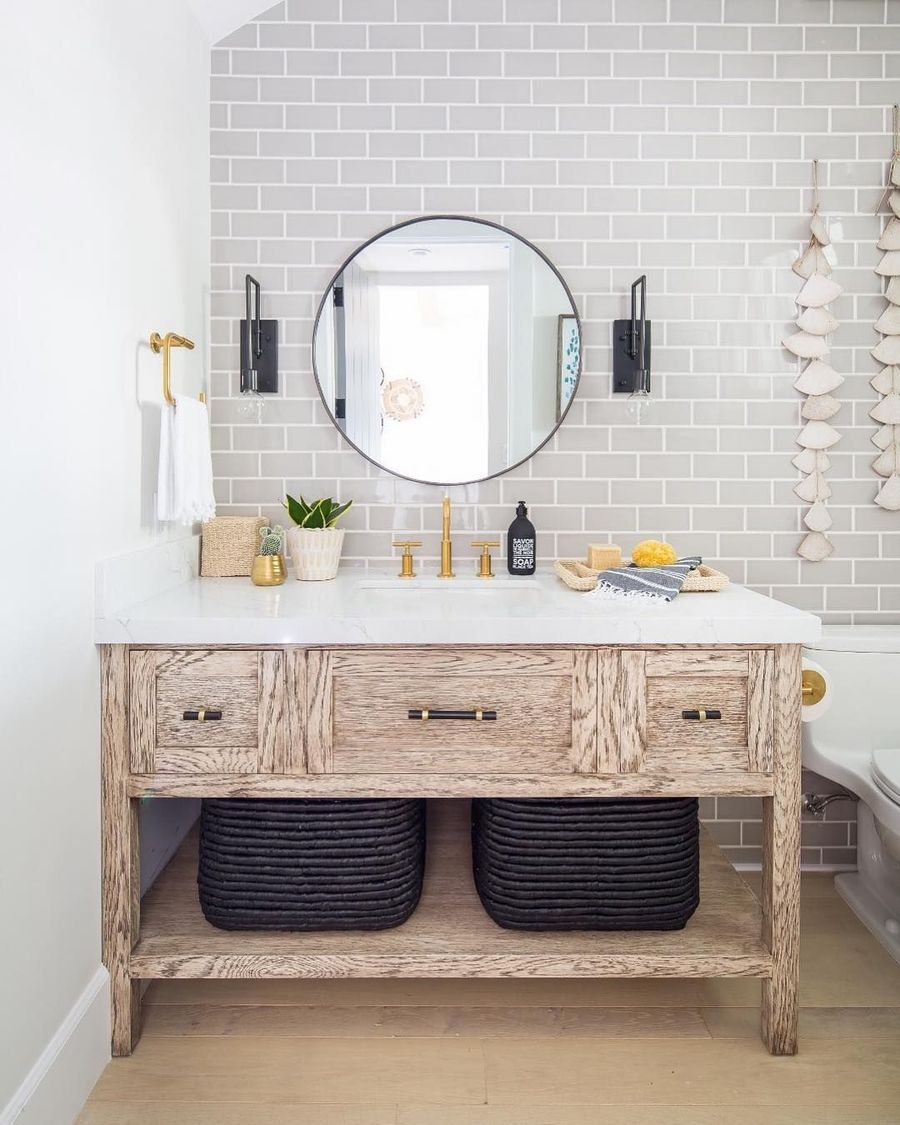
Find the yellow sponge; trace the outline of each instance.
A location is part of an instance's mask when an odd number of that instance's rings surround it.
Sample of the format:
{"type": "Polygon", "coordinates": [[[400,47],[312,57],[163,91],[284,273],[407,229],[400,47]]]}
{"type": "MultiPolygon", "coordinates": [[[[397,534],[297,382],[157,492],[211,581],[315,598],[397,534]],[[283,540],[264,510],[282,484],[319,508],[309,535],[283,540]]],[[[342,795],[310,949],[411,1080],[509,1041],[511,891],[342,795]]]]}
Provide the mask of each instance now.
{"type": "Polygon", "coordinates": [[[674,563],[679,559],[677,553],[671,545],[655,540],[646,540],[636,545],[632,552],[632,560],[638,567],[649,567],[666,565],[674,563]]]}

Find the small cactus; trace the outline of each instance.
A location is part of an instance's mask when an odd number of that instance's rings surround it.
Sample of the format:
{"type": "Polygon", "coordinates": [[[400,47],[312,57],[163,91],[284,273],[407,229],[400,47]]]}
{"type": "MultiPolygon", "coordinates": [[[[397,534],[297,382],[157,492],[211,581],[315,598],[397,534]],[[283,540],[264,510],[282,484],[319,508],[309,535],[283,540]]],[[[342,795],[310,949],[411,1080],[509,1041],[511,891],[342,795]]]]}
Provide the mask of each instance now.
{"type": "Polygon", "coordinates": [[[284,530],[279,524],[274,527],[265,527],[260,529],[261,544],[259,553],[264,556],[271,556],[278,555],[283,553],[283,544],[284,530]]]}

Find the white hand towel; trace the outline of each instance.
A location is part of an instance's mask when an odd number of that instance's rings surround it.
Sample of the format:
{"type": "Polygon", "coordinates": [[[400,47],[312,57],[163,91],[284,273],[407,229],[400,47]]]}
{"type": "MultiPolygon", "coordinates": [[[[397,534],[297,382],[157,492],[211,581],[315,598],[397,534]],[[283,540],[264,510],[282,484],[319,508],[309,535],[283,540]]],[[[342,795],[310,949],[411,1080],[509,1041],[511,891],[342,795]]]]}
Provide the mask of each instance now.
{"type": "Polygon", "coordinates": [[[157,515],[160,520],[185,524],[208,520],[215,515],[208,413],[206,404],[190,397],[177,395],[174,407],[166,405],[162,409],[160,429],[160,447],[157,501],[157,515]]]}

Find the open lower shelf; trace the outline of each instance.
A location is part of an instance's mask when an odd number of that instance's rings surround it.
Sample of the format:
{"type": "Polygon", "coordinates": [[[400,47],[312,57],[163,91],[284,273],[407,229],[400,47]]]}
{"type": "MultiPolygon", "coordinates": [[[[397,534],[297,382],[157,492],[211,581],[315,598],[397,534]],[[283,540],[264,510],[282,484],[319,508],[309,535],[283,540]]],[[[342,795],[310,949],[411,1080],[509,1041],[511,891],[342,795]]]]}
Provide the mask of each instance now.
{"type": "Polygon", "coordinates": [[[225,932],[208,925],[202,914],[196,889],[197,833],[186,840],[142,903],[140,938],[131,955],[130,975],[137,978],[371,977],[516,977],[671,976],[676,977],[771,976],[772,958],[761,939],[761,909],[754,895],[704,832],[701,843],[701,904],[683,931],[534,933],[503,930],[488,918],[475,891],[471,871],[469,801],[441,800],[429,803],[427,862],[423,895],[417,911],[402,927],[381,932],[273,933],[257,931],[225,932]]]}

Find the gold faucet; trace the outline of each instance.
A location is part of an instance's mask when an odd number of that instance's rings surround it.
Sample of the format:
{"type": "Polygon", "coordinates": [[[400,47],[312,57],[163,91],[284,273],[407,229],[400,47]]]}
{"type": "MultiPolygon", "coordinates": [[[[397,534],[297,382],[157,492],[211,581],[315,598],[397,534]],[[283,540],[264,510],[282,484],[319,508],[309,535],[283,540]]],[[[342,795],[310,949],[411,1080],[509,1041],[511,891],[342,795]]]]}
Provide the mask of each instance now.
{"type": "Polygon", "coordinates": [[[454,577],[452,566],[452,545],[450,533],[451,522],[450,509],[450,497],[445,495],[443,502],[442,525],[441,558],[441,563],[438,577],[448,579],[454,577]]]}

